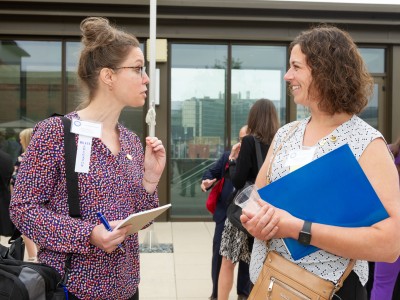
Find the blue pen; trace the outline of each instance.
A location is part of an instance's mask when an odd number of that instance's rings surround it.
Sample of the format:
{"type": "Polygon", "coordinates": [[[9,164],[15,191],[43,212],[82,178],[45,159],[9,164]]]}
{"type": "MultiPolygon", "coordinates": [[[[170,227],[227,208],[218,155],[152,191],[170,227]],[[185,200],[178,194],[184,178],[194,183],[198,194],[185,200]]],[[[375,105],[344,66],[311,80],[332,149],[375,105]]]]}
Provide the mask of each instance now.
{"type": "MultiPolygon", "coordinates": [[[[111,232],[112,232],[112,229],[106,218],[101,212],[97,212],[97,215],[99,219],[107,230],[111,232]]],[[[122,250],[124,253],[125,251],[122,245],[120,243],[118,246],[120,250],[122,250]]]]}

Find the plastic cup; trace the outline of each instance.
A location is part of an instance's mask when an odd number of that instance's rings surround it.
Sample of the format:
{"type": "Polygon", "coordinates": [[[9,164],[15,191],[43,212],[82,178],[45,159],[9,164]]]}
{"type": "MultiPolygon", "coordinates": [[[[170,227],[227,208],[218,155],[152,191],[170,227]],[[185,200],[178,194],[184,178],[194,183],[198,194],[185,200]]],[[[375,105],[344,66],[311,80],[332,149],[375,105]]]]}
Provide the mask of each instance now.
{"type": "Polygon", "coordinates": [[[255,214],[261,208],[257,201],[261,198],[260,197],[257,191],[257,187],[254,185],[250,185],[244,189],[237,195],[236,196],[234,200],[234,203],[247,211],[251,212],[255,214]]]}

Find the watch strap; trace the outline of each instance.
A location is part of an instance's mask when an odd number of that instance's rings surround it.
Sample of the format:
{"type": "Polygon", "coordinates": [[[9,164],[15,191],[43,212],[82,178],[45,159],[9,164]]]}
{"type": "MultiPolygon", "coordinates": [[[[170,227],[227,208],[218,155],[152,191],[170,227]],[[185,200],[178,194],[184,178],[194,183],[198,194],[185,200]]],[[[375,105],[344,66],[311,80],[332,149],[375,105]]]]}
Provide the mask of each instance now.
{"type": "Polygon", "coordinates": [[[306,233],[311,234],[311,228],[312,222],[306,221],[304,221],[303,227],[301,231],[306,233]]]}

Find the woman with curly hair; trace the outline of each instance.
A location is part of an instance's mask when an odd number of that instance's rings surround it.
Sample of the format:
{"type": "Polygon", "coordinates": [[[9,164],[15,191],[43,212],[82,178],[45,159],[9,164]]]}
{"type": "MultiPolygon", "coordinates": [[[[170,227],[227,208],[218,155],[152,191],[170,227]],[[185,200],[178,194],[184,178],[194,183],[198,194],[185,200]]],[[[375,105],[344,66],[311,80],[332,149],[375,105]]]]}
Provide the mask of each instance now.
{"type": "MultiPolygon", "coordinates": [[[[278,254],[320,277],[336,283],[345,271],[351,257],[357,261],[341,289],[336,294],[340,299],[353,300],[367,300],[367,295],[365,287],[368,277],[368,268],[367,261],[379,261],[394,262],[400,255],[400,195],[397,171],[382,134],[357,116],[367,104],[372,92],[373,81],[355,44],[349,34],[333,26],[323,25],[301,33],[290,45],[290,66],[283,78],[288,82],[295,104],[305,106],[309,109],[311,116],[303,120],[290,123],[279,129],[269,150],[264,163],[256,179],[256,185],[260,188],[266,185],[267,172],[270,167],[269,180],[273,182],[295,170],[298,166],[306,164],[347,143],[385,208],[390,217],[370,226],[351,228],[314,223],[296,217],[285,211],[260,200],[261,210],[254,215],[244,209],[241,220],[245,228],[255,237],[250,266],[250,277],[254,283],[259,277],[268,249],[275,250],[278,254]],[[319,250],[297,260],[293,259],[286,248],[282,238],[291,238],[297,240],[303,244],[316,246],[319,250]],[[308,150],[308,156],[304,155],[297,161],[287,159],[294,153],[303,153],[308,150]],[[276,158],[271,163],[274,153],[276,158]]],[[[332,188],[342,188],[333,184],[332,188]]],[[[353,201],[362,202],[362,198],[353,201]]],[[[335,209],[334,202],[331,210],[335,209]]]]}

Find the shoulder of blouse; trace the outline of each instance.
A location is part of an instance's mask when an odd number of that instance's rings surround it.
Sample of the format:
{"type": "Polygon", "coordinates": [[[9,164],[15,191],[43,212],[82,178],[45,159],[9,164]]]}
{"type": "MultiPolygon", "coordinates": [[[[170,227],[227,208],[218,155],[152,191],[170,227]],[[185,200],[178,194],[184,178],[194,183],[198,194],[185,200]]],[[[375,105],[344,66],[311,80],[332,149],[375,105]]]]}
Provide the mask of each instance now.
{"type": "Polygon", "coordinates": [[[36,133],[43,133],[48,131],[52,133],[53,134],[58,131],[54,130],[57,129],[61,129],[62,131],[63,126],[62,121],[60,118],[56,117],[49,117],[37,123],[33,129],[32,138],[33,139],[36,133]]]}

